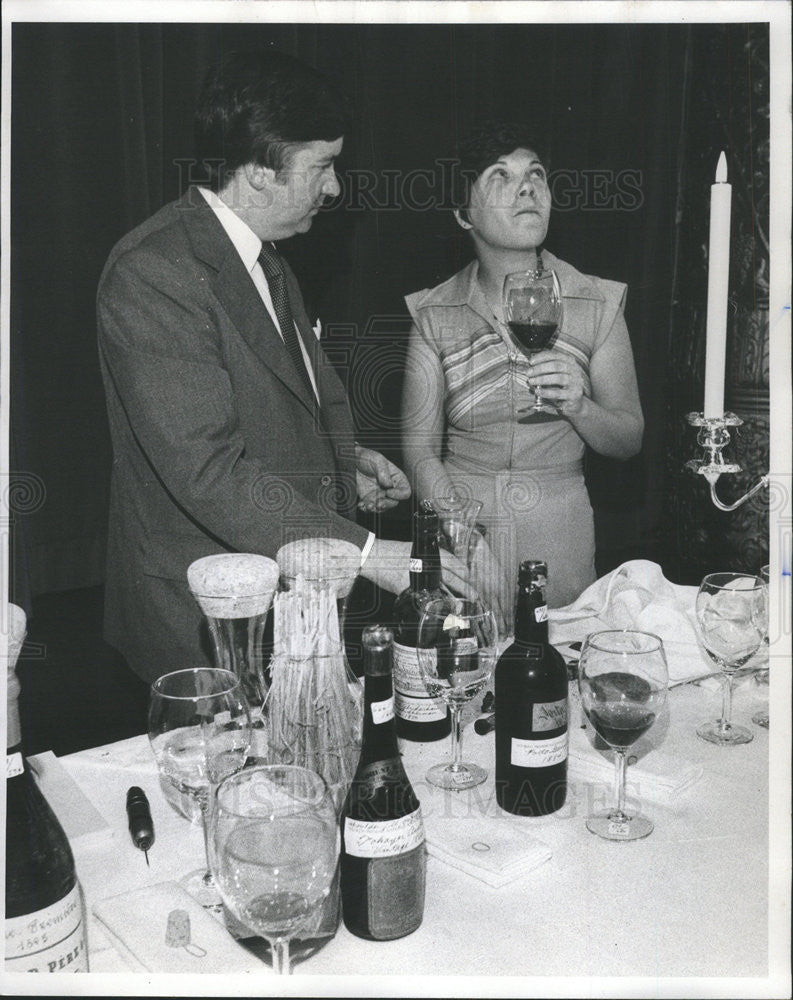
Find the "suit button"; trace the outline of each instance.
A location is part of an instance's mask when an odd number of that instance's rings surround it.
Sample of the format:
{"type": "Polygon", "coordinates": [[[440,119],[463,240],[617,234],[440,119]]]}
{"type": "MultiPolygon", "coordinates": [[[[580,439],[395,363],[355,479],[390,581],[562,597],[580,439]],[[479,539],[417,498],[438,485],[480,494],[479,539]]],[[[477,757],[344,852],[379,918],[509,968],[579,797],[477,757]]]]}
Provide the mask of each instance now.
{"type": "Polygon", "coordinates": [[[332,477],[329,475],[323,475],[321,478],[321,485],[324,487],[330,486],[332,482],[332,477]]]}

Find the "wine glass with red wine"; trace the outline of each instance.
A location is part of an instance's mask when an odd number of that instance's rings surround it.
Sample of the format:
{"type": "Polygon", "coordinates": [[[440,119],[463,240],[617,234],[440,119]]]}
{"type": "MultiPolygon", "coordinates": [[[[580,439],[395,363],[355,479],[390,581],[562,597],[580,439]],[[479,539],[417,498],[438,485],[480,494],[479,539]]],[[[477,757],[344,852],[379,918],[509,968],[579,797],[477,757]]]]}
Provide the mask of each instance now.
{"type": "MultiPolygon", "coordinates": [[[[523,354],[529,357],[552,346],[562,319],[562,299],[560,286],[555,270],[542,270],[511,273],[506,276],[503,291],[503,302],[504,318],[511,332],[514,341],[523,354]]],[[[535,402],[533,406],[520,413],[554,413],[558,411],[543,403],[540,387],[533,389],[535,402]]]]}
{"type": "Polygon", "coordinates": [[[586,821],[587,829],[602,838],[617,841],[630,841],[648,836],[653,830],[653,822],[645,815],[628,813],[625,808],[625,770],[627,749],[652,726],[666,701],[668,686],[668,671],[662,640],[654,634],[628,630],[618,631],[591,633],[582,647],[578,680],[582,706],[597,734],[615,750],[617,803],[615,807],[591,815],[586,821]]]}

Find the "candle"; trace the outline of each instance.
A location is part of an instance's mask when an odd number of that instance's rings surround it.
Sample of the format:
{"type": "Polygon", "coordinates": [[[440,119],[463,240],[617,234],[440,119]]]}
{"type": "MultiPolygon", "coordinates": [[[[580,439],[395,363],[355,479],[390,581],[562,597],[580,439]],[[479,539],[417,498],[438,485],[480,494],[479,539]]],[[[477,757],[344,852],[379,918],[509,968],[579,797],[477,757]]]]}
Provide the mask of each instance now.
{"type": "Polygon", "coordinates": [[[727,181],[727,168],[725,152],[721,151],[716,171],[715,182],[711,187],[708,287],[706,333],[704,417],[722,417],[724,412],[724,387],[727,331],[731,190],[731,186],[727,181]]]}

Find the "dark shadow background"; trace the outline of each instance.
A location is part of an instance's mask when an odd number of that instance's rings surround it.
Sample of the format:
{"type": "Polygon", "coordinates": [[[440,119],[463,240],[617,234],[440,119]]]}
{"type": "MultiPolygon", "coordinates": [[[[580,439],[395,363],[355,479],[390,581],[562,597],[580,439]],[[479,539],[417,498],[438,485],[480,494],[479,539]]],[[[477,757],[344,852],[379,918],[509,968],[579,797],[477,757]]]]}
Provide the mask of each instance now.
{"type": "MultiPolygon", "coordinates": [[[[402,363],[408,326],[403,295],[443,280],[468,261],[469,250],[444,204],[443,159],[452,155],[456,138],[486,117],[528,119],[548,142],[556,202],[546,246],[581,270],[628,283],[627,311],[647,429],[642,453],[626,464],[588,456],[587,476],[596,516],[599,573],[633,557],[654,559],[678,583],[702,576],[687,534],[669,521],[672,491],[689,490],[692,508],[675,518],[713,518],[701,479],[680,484],[677,468],[694,453],[694,432],[681,433],[682,412],[701,405],[705,309],[690,308],[680,324],[681,293],[704,305],[709,188],[720,149],[726,149],[731,172],[748,154],[737,138],[757,133],[755,87],[769,76],[749,61],[748,43],[767,49],[767,25],[457,25],[51,24],[14,23],[12,36],[11,465],[18,487],[12,538],[11,598],[29,611],[33,633],[66,591],[72,623],[83,598],[101,602],[111,451],[97,358],[94,301],[99,274],[113,243],[201,175],[192,161],[192,109],[205,68],[230,49],[275,44],[333,76],[351,100],[357,125],[338,164],[344,191],[340,203],[319,215],[310,233],[283,246],[301,281],[312,318],[321,317],[329,350],[347,383],[361,439],[399,461],[398,426],[402,363]],[[674,369],[680,340],[687,345],[685,391],[680,390],[674,369]],[[703,79],[720,81],[707,95],[708,114],[701,114],[703,79]]],[[[391,536],[409,537],[409,503],[370,525],[391,536]]],[[[758,535],[757,508],[745,531],[758,535]]],[[[716,539],[731,516],[719,514],[716,539]]],[[[87,659],[66,642],[72,660],[87,659]]],[[[75,643],[86,630],[71,626],[75,643]]]]}

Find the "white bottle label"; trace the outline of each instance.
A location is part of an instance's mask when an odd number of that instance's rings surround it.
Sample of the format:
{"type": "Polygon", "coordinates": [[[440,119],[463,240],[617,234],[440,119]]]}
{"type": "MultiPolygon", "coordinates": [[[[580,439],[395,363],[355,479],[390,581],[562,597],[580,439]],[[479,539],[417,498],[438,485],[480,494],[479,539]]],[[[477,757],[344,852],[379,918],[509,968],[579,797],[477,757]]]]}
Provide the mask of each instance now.
{"type": "Polygon", "coordinates": [[[548,612],[547,605],[542,605],[535,608],[534,615],[537,623],[544,622],[548,620],[548,612]]]}
{"type": "Polygon", "coordinates": [[[567,709],[567,697],[554,702],[535,703],[532,708],[532,732],[538,732],[548,731],[567,727],[568,714],[567,709]]]}
{"type": "MultiPolygon", "coordinates": [[[[418,651],[413,647],[405,646],[395,642],[393,648],[393,679],[395,691],[400,694],[426,698],[429,697],[421,675],[418,660],[418,651]]],[[[435,655],[435,650],[429,650],[430,655],[435,655]]]]}
{"type": "Polygon", "coordinates": [[[373,702],[371,705],[371,711],[374,724],[379,725],[393,719],[394,715],[394,697],[388,699],[380,702],[373,702]]]}
{"type": "Polygon", "coordinates": [[[440,703],[429,697],[419,698],[412,698],[395,691],[395,710],[397,715],[405,721],[410,722],[425,723],[438,721],[446,719],[446,709],[440,703]]]}
{"type": "Polygon", "coordinates": [[[397,819],[378,822],[356,820],[348,818],[344,820],[344,844],[347,854],[363,858],[378,858],[396,856],[407,852],[421,845],[424,841],[424,830],[420,807],[413,812],[397,819]]]}
{"type": "Polygon", "coordinates": [[[565,733],[557,737],[545,740],[532,740],[512,738],[511,743],[511,765],[523,767],[544,767],[560,763],[568,758],[568,735],[566,731],[565,733]]]}
{"type": "Polygon", "coordinates": [[[16,752],[12,754],[7,754],[7,780],[17,776],[24,771],[22,756],[20,752],[16,752]]]}
{"type": "Polygon", "coordinates": [[[410,557],[409,562],[409,572],[418,573],[423,572],[423,562],[421,558],[410,557]]]}
{"type": "Polygon", "coordinates": [[[81,895],[79,885],[75,884],[74,888],[59,901],[40,911],[5,920],[5,971],[10,972],[88,972],[88,966],[81,895]]]}

